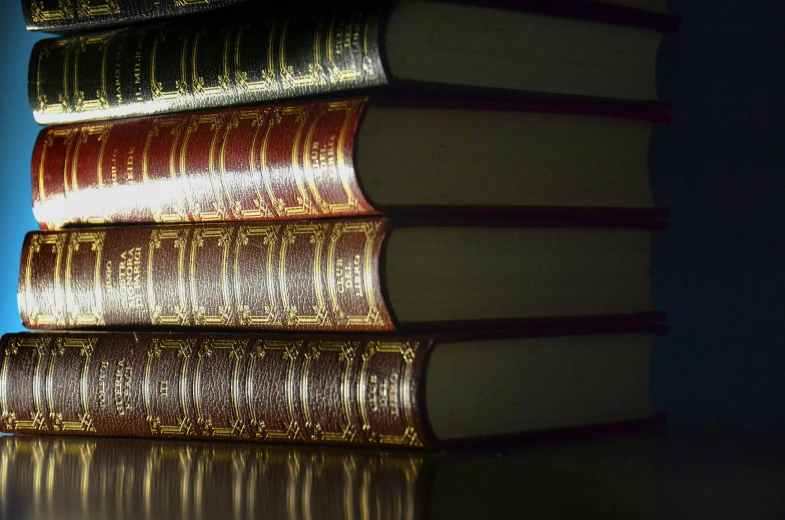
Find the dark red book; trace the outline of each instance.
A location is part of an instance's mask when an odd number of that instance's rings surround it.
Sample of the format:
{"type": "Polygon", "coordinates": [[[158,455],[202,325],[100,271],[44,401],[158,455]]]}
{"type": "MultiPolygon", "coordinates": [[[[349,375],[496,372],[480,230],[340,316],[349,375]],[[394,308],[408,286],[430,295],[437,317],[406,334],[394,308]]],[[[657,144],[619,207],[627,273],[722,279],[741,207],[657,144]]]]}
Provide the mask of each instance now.
{"type": "Polygon", "coordinates": [[[118,332],[7,334],[0,341],[0,354],[3,358],[0,431],[15,433],[211,439],[385,447],[432,448],[440,446],[502,442],[537,432],[651,418],[649,399],[649,359],[655,333],[663,329],[643,316],[620,321],[586,320],[564,326],[442,335],[279,335],[118,332]]]}
{"type": "Polygon", "coordinates": [[[539,319],[628,314],[652,311],[649,275],[651,227],[659,224],[645,220],[581,222],[582,229],[557,216],[535,220],[430,219],[350,218],[262,222],[97,227],[28,233],[22,248],[18,290],[19,308],[25,327],[38,329],[157,328],[185,327],[309,331],[385,331],[443,327],[452,329],[539,319]]]}
{"type": "Polygon", "coordinates": [[[369,97],[344,98],[77,124],[42,129],[34,146],[31,165],[34,213],[42,229],[58,229],[68,225],[229,221],[259,221],[381,214],[532,215],[558,212],[586,219],[654,214],[648,170],[649,139],[654,124],[667,121],[669,115],[653,106],[643,107],[624,103],[531,99],[510,91],[450,89],[399,88],[369,97]]]}

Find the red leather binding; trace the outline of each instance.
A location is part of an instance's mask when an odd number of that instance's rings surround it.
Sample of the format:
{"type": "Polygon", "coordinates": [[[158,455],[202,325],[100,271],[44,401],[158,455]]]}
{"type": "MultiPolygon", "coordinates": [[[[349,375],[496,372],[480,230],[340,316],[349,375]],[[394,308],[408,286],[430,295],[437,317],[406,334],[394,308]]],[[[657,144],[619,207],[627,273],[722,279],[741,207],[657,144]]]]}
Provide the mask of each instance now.
{"type": "Polygon", "coordinates": [[[347,99],[133,119],[46,128],[40,132],[33,151],[32,164],[33,208],[42,229],[56,229],[66,224],[86,224],[132,222],[184,222],[281,220],[378,213],[363,196],[353,169],[355,135],[367,98],[347,99]]]}
{"type": "MultiPolygon", "coordinates": [[[[668,115],[660,104],[647,105],[562,98],[529,99],[517,93],[495,89],[460,89],[422,84],[391,89],[381,96],[347,98],[79,124],[44,128],[39,134],[33,150],[31,168],[34,213],[42,229],[58,229],[65,226],[112,223],[156,223],[234,221],[263,221],[378,214],[390,211],[412,215],[434,212],[435,207],[379,207],[365,196],[359,183],[353,159],[363,112],[369,104],[421,110],[438,109],[537,112],[634,119],[655,123],[667,123],[668,115]]],[[[575,208],[438,206],[438,214],[508,214],[528,215],[558,212],[564,215],[579,213],[582,220],[591,220],[590,213],[611,218],[614,213],[633,216],[632,208],[575,208]]],[[[649,207],[644,218],[659,217],[649,207]]]]}

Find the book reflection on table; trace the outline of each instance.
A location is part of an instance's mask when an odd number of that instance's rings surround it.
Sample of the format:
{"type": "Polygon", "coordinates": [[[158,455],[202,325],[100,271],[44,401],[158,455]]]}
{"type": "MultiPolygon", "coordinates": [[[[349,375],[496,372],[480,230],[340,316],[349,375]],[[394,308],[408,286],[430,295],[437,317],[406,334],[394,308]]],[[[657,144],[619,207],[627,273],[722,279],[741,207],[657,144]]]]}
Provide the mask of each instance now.
{"type": "Polygon", "coordinates": [[[196,443],[117,439],[4,436],[0,438],[0,518],[22,519],[212,519],[227,520],[254,518],[287,519],[344,519],[499,518],[529,514],[576,518],[593,513],[608,518],[654,518],[655,500],[651,460],[652,443],[645,439],[623,439],[611,442],[542,446],[506,451],[443,454],[246,444],[196,443]]]}

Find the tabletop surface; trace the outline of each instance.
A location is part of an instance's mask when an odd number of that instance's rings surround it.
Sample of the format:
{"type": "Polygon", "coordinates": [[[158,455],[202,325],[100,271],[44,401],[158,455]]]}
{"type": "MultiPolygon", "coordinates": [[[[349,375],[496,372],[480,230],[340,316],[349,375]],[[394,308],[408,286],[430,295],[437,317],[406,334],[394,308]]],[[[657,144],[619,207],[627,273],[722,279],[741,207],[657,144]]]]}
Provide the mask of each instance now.
{"type": "Polygon", "coordinates": [[[529,444],[512,450],[453,453],[360,450],[256,444],[200,443],[91,438],[0,436],[0,518],[24,520],[86,518],[146,519],[345,518],[365,519],[476,518],[634,518],[639,519],[704,518],[785,519],[785,433],[734,433],[705,430],[681,430],[624,438],[529,444]]]}

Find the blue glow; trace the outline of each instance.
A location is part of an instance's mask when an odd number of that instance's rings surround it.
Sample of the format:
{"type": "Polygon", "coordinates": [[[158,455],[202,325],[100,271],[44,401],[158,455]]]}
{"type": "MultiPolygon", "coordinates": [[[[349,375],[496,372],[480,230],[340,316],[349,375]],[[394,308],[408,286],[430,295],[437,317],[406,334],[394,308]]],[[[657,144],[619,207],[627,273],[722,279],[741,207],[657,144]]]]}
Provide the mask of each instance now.
{"type": "Polygon", "coordinates": [[[16,294],[21,246],[26,231],[38,229],[32,210],[30,174],[30,160],[34,142],[40,128],[34,121],[27,99],[27,72],[29,56],[34,42],[47,35],[26,32],[20,1],[2,1],[0,5],[0,59],[4,65],[0,89],[0,155],[4,172],[0,188],[0,235],[2,242],[0,249],[0,333],[22,330],[18,312],[16,294]]]}

